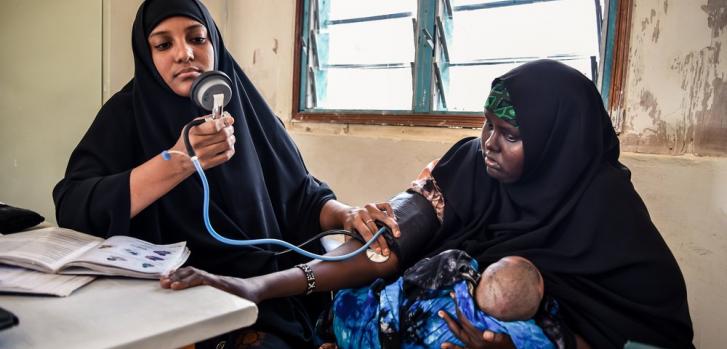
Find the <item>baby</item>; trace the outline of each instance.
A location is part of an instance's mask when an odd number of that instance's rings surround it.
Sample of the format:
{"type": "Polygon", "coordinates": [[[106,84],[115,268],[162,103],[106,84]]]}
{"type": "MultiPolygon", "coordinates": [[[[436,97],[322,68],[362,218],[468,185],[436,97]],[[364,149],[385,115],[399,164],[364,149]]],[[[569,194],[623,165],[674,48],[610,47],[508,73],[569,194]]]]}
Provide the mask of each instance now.
{"type": "Polygon", "coordinates": [[[463,345],[452,333],[439,314],[442,310],[455,318],[456,306],[477,329],[508,334],[517,348],[554,348],[553,344],[531,318],[538,310],[544,291],[543,280],[537,268],[527,259],[515,256],[505,257],[487,267],[480,277],[477,261],[462,251],[450,250],[420,261],[405,271],[404,276],[386,286],[381,281],[368,288],[343,290],[337,293],[333,307],[333,331],[339,348],[440,348],[443,342],[463,345]]]}
{"type": "Polygon", "coordinates": [[[539,271],[529,260],[518,256],[509,256],[503,258],[487,267],[484,271],[474,293],[476,303],[479,309],[498,320],[505,321],[527,320],[533,317],[537,311],[543,297],[544,283],[539,271]]]}

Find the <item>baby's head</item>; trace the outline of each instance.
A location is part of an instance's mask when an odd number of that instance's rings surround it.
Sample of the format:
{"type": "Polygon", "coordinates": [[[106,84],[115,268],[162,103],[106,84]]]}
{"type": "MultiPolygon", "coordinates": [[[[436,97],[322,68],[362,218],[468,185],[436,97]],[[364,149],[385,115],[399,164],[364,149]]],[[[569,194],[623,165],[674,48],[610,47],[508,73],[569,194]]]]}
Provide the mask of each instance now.
{"type": "Polygon", "coordinates": [[[483,273],[475,292],[475,299],[479,308],[489,315],[502,321],[526,320],[532,318],[537,311],[544,292],[544,283],[539,271],[529,260],[518,256],[509,256],[503,258],[487,267],[483,273]]]}

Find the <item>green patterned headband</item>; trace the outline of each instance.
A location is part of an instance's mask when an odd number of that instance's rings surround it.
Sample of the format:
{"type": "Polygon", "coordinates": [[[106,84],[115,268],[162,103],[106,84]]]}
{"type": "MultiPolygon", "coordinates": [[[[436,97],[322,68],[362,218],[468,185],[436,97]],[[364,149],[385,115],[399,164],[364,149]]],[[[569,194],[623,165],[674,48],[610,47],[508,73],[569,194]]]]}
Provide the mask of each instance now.
{"type": "Polygon", "coordinates": [[[485,109],[495,114],[499,118],[507,122],[516,127],[519,127],[516,117],[515,110],[510,99],[510,96],[502,81],[498,81],[492,88],[488,97],[485,103],[485,109]]]}

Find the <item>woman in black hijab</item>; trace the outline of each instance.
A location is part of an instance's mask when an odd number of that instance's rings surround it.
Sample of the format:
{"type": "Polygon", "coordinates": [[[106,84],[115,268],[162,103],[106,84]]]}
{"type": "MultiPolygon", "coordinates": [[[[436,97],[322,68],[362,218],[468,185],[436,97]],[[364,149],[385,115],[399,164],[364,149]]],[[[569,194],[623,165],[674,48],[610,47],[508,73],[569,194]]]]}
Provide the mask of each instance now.
{"type": "MultiPolygon", "coordinates": [[[[208,113],[194,105],[188,97],[192,80],[203,72],[214,69],[226,73],[232,80],[232,99],[226,107],[227,117],[206,122],[192,129],[189,138],[206,171],[211,188],[210,218],[217,230],[227,237],[235,239],[274,238],[299,243],[324,230],[337,227],[354,228],[365,235],[376,229],[371,219],[384,213],[349,207],[337,202],[333,193],[327,186],[309,174],[296,147],[277,118],[226,49],[216,25],[204,5],[195,0],[147,0],[140,6],[133,25],[132,39],[135,67],[134,78],[105,104],[71,156],[65,176],[53,191],[58,225],[101,236],[130,235],[155,243],[187,242],[191,252],[189,264],[221,274],[248,277],[288,268],[297,262],[293,256],[276,257],[258,247],[243,248],[223,245],[206,232],[202,219],[202,186],[188,157],[174,154],[170,161],[163,160],[159,153],[168,149],[185,150],[179,134],[186,123],[208,113]]],[[[255,329],[277,336],[296,347],[311,339],[309,315],[299,299],[289,298],[262,303],[255,329]]]]}
{"type": "MultiPolygon", "coordinates": [[[[395,252],[387,263],[371,264],[364,257],[337,264],[322,262],[311,262],[319,291],[360,286],[378,277],[389,276],[421,259],[449,249],[461,249],[476,258],[482,268],[508,255],[518,255],[531,260],[543,274],[546,297],[557,301],[557,306],[547,305],[549,313],[559,308],[557,318],[564,324],[549,334],[559,347],[622,348],[627,340],[674,348],[692,347],[693,333],[687,303],[685,283],[675,259],[651,220],[644,204],[631,183],[628,170],[619,163],[619,144],[598,92],[593,83],[579,72],[558,62],[542,60],[525,64],[496,79],[486,105],[486,121],[481,137],[464,139],[453,146],[436,165],[420,188],[401,203],[393,201],[402,235],[392,246],[395,252]],[[421,226],[422,221],[433,222],[430,230],[421,226]],[[420,226],[410,229],[412,222],[420,226]]],[[[302,292],[301,286],[289,287],[290,270],[248,280],[220,278],[190,268],[180,270],[165,281],[173,288],[183,288],[206,282],[255,300],[260,300],[302,292]]],[[[472,347],[508,347],[501,335],[488,345],[479,334],[462,339],[472,347]]],[[[476,333],[472,328],[450,321],[450,327],[458,334],[476,333]]],[[[356,242],[349,242],[342,250],[355,248],[356,242]]]]}
{"type": "MultiPolygon", "coordinates": [[[[471,252],[484,266],[512,253],[528,258],[540,269],[545,281],[545,292],[559,302],[562,316],[572,331],[579,334],[595,348],[621,348],[627,340],[678,348],[692,347],[693,332],[688,307],[684,280],[676,261],[649,216],[647,209],[631,183],[629,171],[619,163],[619,143],[598,92],[591,81],[575,70],[557,62],[545,60],[526,64],[495,80],[493,86],[503,86],[509,95],[524,153],[522,173],[516,181],[505,183],[496,180],[502,157],[502,147],[484,139],[493,135],[492,122],[486,123],[481,139],[464,140],[455,145],[438,163],[432,174],[446,201],[443,223],[439,231],[448,233],[432,242],[426,250],[435,252],[456,247],[471,252]],[[482,166],[484,153],[486,166],[482,166]]],[[[497,115],[495,108],[487,108],[488,120],[499,119],[513,125],[508,118],[497,115]]]]}

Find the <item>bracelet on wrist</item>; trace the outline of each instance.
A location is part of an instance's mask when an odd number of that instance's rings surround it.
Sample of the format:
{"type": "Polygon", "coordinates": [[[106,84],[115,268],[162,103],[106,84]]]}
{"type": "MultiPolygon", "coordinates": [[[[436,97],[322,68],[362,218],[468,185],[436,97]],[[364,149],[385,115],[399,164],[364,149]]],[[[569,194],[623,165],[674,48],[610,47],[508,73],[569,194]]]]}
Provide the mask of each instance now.
{"type": "Polygon", "coordinates": [[[305,294],[305,295],[309,295],[310,294],[315,290],[316,286],[316,281],[315,276],[312,270],[308,264],[300,264],[296,265],[296,267],[302,270],[305,275],[307,283],[305,294]]]}

